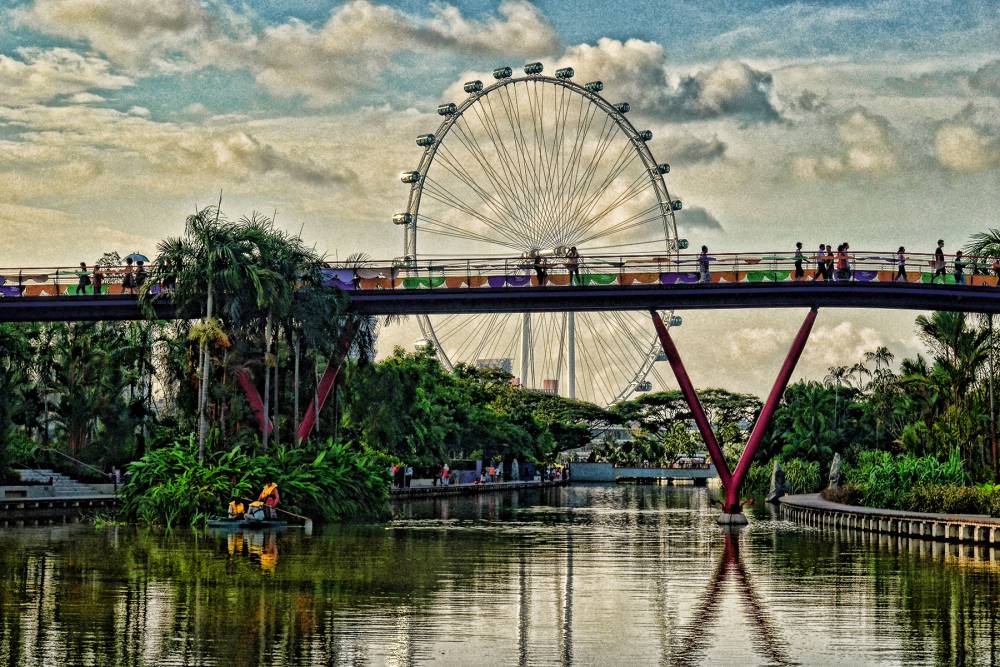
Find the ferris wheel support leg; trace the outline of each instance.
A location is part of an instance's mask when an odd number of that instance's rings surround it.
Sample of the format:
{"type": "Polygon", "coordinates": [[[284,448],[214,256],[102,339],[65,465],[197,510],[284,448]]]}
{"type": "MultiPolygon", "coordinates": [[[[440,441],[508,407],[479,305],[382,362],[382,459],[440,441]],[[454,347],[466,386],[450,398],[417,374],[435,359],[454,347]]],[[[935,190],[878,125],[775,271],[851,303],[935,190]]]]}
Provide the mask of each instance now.
{"type": "Polygon", "coordinates": [[[576,393],[575,360],[576,347],[575,334],[575,312],[568,312],[567,332],[568,336],[567,364],[568,376],[567,380],[568,396],[571,400],[576,398],[576,393]]]}
{"type": "Polygon", "coordinates": [[[530,313],[525,312],[522,317],[521,348],[521,373],[520,382],[522,387],[528,388],[528,375],[530,368],[529,356],[531,351],[531,324],[530,313]]]}
{"type": "Polygon", "coordinates": [[[690,409],[697,427],[707,447],[718,472],[722,485],[724,489],[729,487],[731,474],[721,448],[688,375],[675,345],[659,314],[655,310],[650,312],[661,344],[676,378],[681,391],[690,409]]]}

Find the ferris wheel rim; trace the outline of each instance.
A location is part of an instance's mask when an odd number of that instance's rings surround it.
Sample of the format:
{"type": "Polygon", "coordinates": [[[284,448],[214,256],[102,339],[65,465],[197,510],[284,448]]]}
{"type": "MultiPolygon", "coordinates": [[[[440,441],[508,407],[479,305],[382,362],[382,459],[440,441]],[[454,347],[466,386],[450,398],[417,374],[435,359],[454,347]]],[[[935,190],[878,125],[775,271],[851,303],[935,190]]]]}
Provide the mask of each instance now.
{"type": "MultiPolygon", "coordinates": [[[[441,122],[433,134],[433,142],[425,146],[415,172],[419,175],[411,185],[406,211],[409,216],[404,232],[408,235],[404,247],[404,263],[416,262],[419,255],[417,243],[420,215],[420,205],[428,173],[433,165],[439,148],[452,129],[469,109],[492,93],[507,87],[532,82],[561,87],[584,98],[599,109],[617,125],[641,160],[657,201],[663,225],[663,242],[667,253],[679,254],[680,249],[674,210],[666,182],[648,145],[630,120],[602,95],[569,79],[545,76],[540,74],[501,78],[494,83],[470,94],[441,122]]],[[[608,404],[614,404],[629,396],[649,375],[659,354],[658,339],[655,335],[645,350],[643,359],[627,382],[623,383],[608,404]]],[[[419,315],[417,319],[423,338],[431,342],[443,366],[451,372],[456,365],[442,344],[429,315],[419,315]]],[[[673,311],[661,311],[666,314],[666,322],[671,322],[673,311]]]]}

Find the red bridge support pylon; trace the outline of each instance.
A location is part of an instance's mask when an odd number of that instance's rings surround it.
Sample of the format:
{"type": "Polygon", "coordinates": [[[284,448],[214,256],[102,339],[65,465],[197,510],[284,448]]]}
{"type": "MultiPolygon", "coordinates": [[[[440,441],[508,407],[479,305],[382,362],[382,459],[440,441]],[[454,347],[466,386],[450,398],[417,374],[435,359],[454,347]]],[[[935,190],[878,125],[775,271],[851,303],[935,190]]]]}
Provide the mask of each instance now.
{"type": "Polygon", "coordinates": [[[734,470],[730,471],[712,427],[704,411],[668,330],[657,312],[651,311],[652,319],[662,346],[680,387],[682,393],[690,408],[696,424],[707,446],[712,459],[718,471],[724,492],[723,511],[718,520],[720,524],[747,524],[739,498],[739,490],[769,425],[807,341],[818,312],[814,306],[808,313],[795,338],[734,470]]]}

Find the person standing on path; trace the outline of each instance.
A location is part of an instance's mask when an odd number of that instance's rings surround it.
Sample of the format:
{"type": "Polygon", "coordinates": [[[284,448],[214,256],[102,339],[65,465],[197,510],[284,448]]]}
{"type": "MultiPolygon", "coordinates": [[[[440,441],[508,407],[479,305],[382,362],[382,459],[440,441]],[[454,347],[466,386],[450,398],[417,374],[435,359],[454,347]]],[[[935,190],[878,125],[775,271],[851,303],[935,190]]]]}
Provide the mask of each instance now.
{"type": "Polygon", "coordinates": [[[845,244],[840,244],[837,249],[836,262],[836,281],[845,281],[849,279],[849,274],[847,266],[847,256],[845,244]]]}
{"type": "Polygon", "coordinates": [[[698,263],[700,275],[699,282],[706,284],[711,283],[710,268],[710,263],[711,259],[708,255],[708,249],[706,245],[701,246],[701,253],[698,258],[698,263]]]}
{"type": "Polygon", "coordinates": [[[897,252],[897,273],[893,281],[896,282],[900,281],[904,282],[908,282],[906,271],[906,256],[904,247],[900,246],[897,252]]]}
{"type": "Polygon", "coordinates": [[[576,246],[572,246],[566,254],[566,265],[568,270],[570,285],[575,286],[580,284],[579,266],[580,256],[576,246]]]}
{"type": "Polygon", "coordinates": [[[406,465],[404,472],[404,488],[410,488],[413,475],[413,469],[412,465],[406,465]]]}
{"type": "Polygon", "coordinates": [[[944,241],[939,238],[934,254],[934,261],[933,265],[935,270],[931,280],[931,284],[935,283],[936,279],[940,276],[943,282],[945,282],[945,260],[943,251],[944,241]]]}
{"type": "Polygon", "coordinates": [[[834,265],[835,259],[832,247],[829,243],[825,245],[824,259],[825,281],[835,280],[834,271],[834,265]]]}
{"type": "Polygon", "coordinates": [[[802,249],[802,242],[797,242],[794,257],[794,280],[797,282],[801,281],[804,277],[804,272],[803,265],[804,257],[802,249]]]}
{"type": "Polygon", "coordinates": [[[125,293],[134,294],[136,285],[133,265],[133,261],[131,257],[125,257],[125,266],[122,281],[122,292],[125,293]]]}

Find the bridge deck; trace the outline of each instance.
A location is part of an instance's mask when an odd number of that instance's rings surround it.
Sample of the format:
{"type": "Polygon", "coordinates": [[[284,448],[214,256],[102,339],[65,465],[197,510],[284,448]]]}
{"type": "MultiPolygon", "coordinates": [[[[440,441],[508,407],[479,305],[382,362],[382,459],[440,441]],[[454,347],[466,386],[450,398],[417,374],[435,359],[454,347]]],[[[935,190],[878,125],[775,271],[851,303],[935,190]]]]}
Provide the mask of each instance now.
{"type": "MultiPolygon", "coordinates": [[[[820,307],[963,311],[1000,314],[1000,288],[984,285],[865,282],[762,282],[667,285],[618,285],[571,287],[432,288],[404,290],[357,290],[350,292],[351,309],[365,315],[525,312],[728,309],[820,307]]],[[[127,295],[0,297],[0,321],[81,321],[142,319],[135,297],[127,295]]],[[[157,315],[164,320],[175,317],[171,303],[164,301],[156,305],[157,315]]]]}

